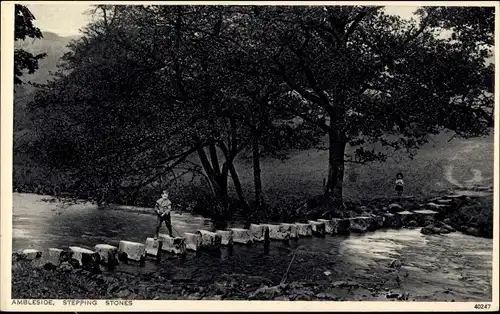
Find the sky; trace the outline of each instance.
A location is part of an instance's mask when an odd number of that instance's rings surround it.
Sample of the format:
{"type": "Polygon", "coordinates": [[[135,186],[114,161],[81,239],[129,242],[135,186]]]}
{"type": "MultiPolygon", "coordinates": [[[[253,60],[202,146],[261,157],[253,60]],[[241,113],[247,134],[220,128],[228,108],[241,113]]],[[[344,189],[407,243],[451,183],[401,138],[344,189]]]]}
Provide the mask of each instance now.
{"type": "Polygon", "coordinates": [[[91,6],[87,4],[73,3],[66,3],[62,4],[32,4],[26,5],[36,18],[34,24],[42,30],[55,33],[62,36],[69,36],[78,35],[81,28],[91,22],[91,17],[83,13],[91,8],[91,6]]]}
{"type": "MultiPolygon", "coordinates": [[[[74,3],[67,2],[63,4],[28,4],[26,5],[35,16],[35,25],[43,31],[53,32],[61,36],[70,36],[79,35],[79,30],[86,25],[91,22],[91,16],[84,13],[92,7],[88,4],[74,3]]],[[[387,13],[400,15],[405,18],[410,18],[416,9],[414,6],[388,6],[386,9],[387,13]]]]}

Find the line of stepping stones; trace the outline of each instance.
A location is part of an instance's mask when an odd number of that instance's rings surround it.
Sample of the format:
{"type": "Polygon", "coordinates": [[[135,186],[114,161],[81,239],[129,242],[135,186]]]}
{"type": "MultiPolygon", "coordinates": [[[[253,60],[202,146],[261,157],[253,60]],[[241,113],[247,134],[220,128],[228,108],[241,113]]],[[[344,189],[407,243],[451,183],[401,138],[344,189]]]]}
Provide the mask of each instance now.
{"type": "Polygon", "coordinates": [[[389,212],[379,215],[369,214],[359,217],[310,220],[306,223],[256,224],[251,224],[248,229],[236,228],[215,231],[199,230],[193,233],[184,233],[182,237],[171,237],[165,234],[160,234],[158,239],[148,238],[144,243],[122,240],[117,247],[109,244],[96,244],[94,250],[73,246],[66,249],[54,248],[49,248],[43,258],[41,250],[27,249],[12,253],[18,258],[31,261],[43,259],[44,264],[60,265],[64,262],[70,262],[72,267],[79,267],[91,270],[97,270],[101,265],[113,267],[121,263],[137,263],[143,266],[147,257],[155,257],[158,262],[163,251],[184,257],[188,251],[200,252],[205,251],[220,251],[221,246],[226,246],[232,249],[234,244],[247,245],[262,243],[267,251],[271,240],[282,241],[286,243],[291,240],[296,240],[307,237],[325,237],[325,235],[347,235],[351,233],[362,233],[384,228],[400,228],[411,222],[416,222],[418,226],[425,226],[434,221],[434,216],[438,214],[438,210],[449,207],[454,198],[461,198],[461,195],[452,195],[446,197],[436,198],[424,205],[424,209],[408,211],[403,209],[400,204],[392,204],[387,207],[389,212]]]}

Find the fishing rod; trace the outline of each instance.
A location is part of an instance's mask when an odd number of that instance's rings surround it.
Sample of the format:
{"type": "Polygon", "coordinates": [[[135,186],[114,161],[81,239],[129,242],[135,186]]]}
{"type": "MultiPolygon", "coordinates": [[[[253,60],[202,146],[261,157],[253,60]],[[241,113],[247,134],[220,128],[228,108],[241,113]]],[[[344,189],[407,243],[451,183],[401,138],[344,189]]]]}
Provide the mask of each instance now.
{"type": "Polygon", "coordinates": [[[287,278],[289,271],[294,260],[299,250],[302,246],[298,246],[295,250],[295,251],[290,262],[286,271],[282,277],[280,284],[284,284],[287,278]]]}

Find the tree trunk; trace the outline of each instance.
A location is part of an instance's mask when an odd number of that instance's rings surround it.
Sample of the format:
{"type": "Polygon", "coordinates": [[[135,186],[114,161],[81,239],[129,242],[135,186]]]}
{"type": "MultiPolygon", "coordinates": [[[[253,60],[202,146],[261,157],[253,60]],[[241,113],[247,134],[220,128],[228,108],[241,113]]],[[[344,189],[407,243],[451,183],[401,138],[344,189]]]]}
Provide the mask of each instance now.
{"type": "Polygon", "coordinates": [[[233,160],[229,161],[228,160],[228,165],[232,180],[234,184],[236,192],[243,208],[246,213],[248,213],[249,209],[249,207],[245,199],[240,181],[236,170],[232,161],[233,160]]]}
{"type": "Polygon", "coordinates": [[[255,201],[255,205],[257,212],[263,204],[262,189],[261,173],[260,162],[260,146],[259,148],[260,140],[258,131],[257,129],[252,140],[252,149],[253,165],[254,183],[255,201]]]}
{"type": "Polygon", "coordinates": [[[343,194],[344,160],[344,156],[345,152],[346,144],[345,142],[340,140],[339,136],[332,131],[329,135],[329,168],[328,173],[327,182],[325,186],[324,195],[327,197],[333,197],[335,204],[340,205],[342,204],[343,194]]]}
{"type": "Polygon", "coordinates": [[[223,172],[219,177],[216,172],[212,167],[203,148],[198,148],[197,151],[202,165],[207,175],[208,179],[216,197],[217,198],[224,203],[224,206],[227,206],[228,198],[227,188],[227,184],[224,184],[225,182],[227,183],[227,171],[221,171],[223,172]]]}
{"type": "Polygon", "coordinates": [[[229,205],[229,201],[228,182],[228,173],[229,167],[227,162],[224,162],[222,169],[221,174],[217,176],[219,186],[223,192],[221,195],[224,208],[227,210],[229,205]]]}
{"type": "Polygon", "coordinates": [[[218,159],[216,147],[214,143],[212,141],[209,146],[210,158],[212,163],[212,167],[214,170],[216,175],[219,176],[221,175],[220,168],[219,160],[218,159]]]}

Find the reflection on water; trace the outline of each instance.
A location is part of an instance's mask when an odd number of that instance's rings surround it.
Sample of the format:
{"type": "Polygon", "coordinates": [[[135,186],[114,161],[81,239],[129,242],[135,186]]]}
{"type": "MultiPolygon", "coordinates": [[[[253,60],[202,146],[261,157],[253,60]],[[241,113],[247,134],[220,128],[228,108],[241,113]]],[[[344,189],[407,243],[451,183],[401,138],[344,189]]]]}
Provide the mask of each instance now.
{"type": "MultiPolygon", "coordinates": [[[[418,229],[393,230],[381,231],[359,235],[301,239],[287,247],[279,242],[271,242],[270,257],[278,255],[283,256],[290,255],[293,249],[298,246],[304,252],[311,251],[342,260],[344,265],[349,265],[346,271],[373,273],[377,270],[387,273],[390,262],[394,259],[403,261],[403,268],[396,270],[401,273],[401,278],[408,278],[403,285],[404,289],[425,299],[429,291],[437,291],[435,287],[447,287],[446,293],[441,299],[459,299],[474,296],[487,299],[491,296],[492,251],[492,240],[467,236],[460,233],[456,233],[440,236],[422,235],[418,229]]],[[[81,204],[63,207],[55,203],[41,202],[42,196],[26,194],[13,194],[13,250],[28,248],[45,249],[53,247],[79,246],[92,249],[95,244],[104,243],[115,245],[121,240],[142,242],[153,234],[156,221],[151,209],[138,208],[135,212],[112,209],[101,209],[89,204],[81,204]]],[[[193,232],[199,229],[214,230],[210,220],[185,214],[173,214],[172,219],[175,233],[193,232]]],[[[253,257],[262,255],[262,246],[238,246],[234,248],[233,255],[253,257]]],[[[224,259],[232,258],[225,247],[220,258],[224,259]]],[[[136,272],[149,271],[145,269],[134,268],[136,272]]],[[[231,227],[242,227],[239,223],[231,227]]]]}
{"type": "MultiPolygon", "coordinates": [[[[30,247],[44,249],[51,247],[62,247],[74,245],[85,247],[92,247],[96,244],[101,243],[117,244],[121,240],[144,242],[146,238],[153,235],[156,222],[156,217],[152,215],[153,209],[148,213],[144,211],[137,212],[114,209],[100,209],[90,204],[78,204],[65,207],[55,203],[50,203],[41,201],[44,197],[27,194],[13,194],[13,250],[30,247]]],[[[207,219],[196,217],[186,214],[174,214],[172,216],[172,223],[175,229],[174,233],[194,232],[199,229],[212,229],[212,223],[207,219]]]]}

